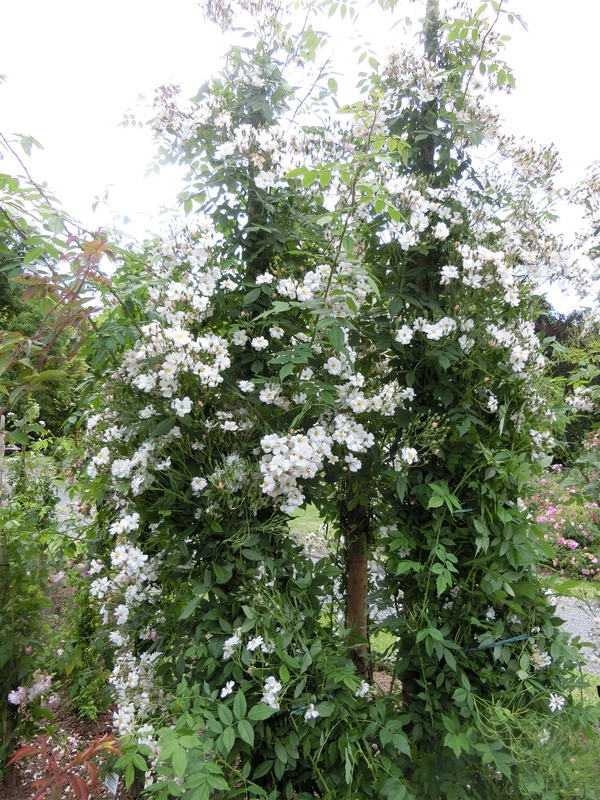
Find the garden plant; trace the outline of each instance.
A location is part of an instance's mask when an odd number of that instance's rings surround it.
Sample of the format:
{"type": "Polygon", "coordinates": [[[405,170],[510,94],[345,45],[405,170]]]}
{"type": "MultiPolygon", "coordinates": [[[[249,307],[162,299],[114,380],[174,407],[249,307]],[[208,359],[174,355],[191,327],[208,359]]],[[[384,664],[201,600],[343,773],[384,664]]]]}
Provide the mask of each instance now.
{"type": "Polygon", "coordinates": [[[221,72],[186,103],[172,85],[158,91],[152,121],[160,164],[183,164],[187,178],[179,197],[186,219],[138,249],[103,248],[116,258],[110,282],[96,280],[104,309],[84,350],[91,372],[81,423],[87,434],[87,464],[82,491],[98,512],[88,539],[90,594],[100,613],[99,647],[111,669],[121,755],[115,765],[129,787],[141,777],[146,797],[354,800],[358,798],[590,798],[598,782],[597,710],[582,701],[577,644],[569,641],[537,576],[536,566],[554,553],[523,501],[527,484],[546,467],[569,408],[547,383],[543,344],[535,332],[539,282],[572,271],[550,227],[557,154],[504,135],[488,94],[514,85],[512,73],[501,57],[504,28],[518,19],[495,0],[447,16],[427,0],[420,43],[380,61],[366,49],[357,54],[362,71],[353,103],[339,105],[337,76],[319,60],[329,37],[316,29],[320,14],[351,20],[357,12],[351,4],[306,6],[302,21],[272,3],[208,4],[207,15],[224,28],[245,23],[245,37],[230,49],[221,72]],[[312,559],[292,536],[293,513],[311,503],[330,527],[338,556],[312,559]],[[374,674],[383,668],[390,676],[383,692],[374,674]]]}
{"type": "Polygon", "coordinates": [[[51,194],[32,178],[18,150],[28,153],[37,142],[28,136],[8,137],[0,133],[0,158],[18,165],[23,172],[22,178],[0,172],[0,576],[0,728],[0,776],[4,776],[7,761],[17,741],[52,713],[41,705],[41,698],[49,690],[51,672],[55,666],[48,637],[46,584],[50,575],[59,573],[68,550],[76,547],[72,538],[66,547],[64,535],[58,535],[55,509],[58,499],[52,454],[55,442],[48,423],[41,417],[39,399],[54,421],[64,419],[67,409],[63,399],[72,390],[74,375],[84,375],[83,361],[73,369],[66,364],[67,356],[74,358],[88,328],[90,291],[99,275],[95,272],[105,240],[82,236],[51,194]]]}

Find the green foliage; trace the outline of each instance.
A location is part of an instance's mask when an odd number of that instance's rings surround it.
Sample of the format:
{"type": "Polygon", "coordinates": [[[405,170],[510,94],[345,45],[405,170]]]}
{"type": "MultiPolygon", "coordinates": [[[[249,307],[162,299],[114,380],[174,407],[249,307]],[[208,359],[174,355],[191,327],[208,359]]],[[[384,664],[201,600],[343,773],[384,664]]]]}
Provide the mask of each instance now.
{"type": "MultiPolygon", "coordinates": [[[[40,445],[33,445],[31,454],[23,446],[21,455],[6,458],[4,452],[4,432],[0,431],[0,560],[2,566],[0,576],[0,695],[3,699],[1,711],[0,775],[2,773],[16,741],[29,730],[32,722],[43,717],[44,713],[35,697],[39,692],[32,688],[48,668],[42,633],[45,627],[44,612],[48,604],[45,592],[51,560],[48,550],[52,538],[55,498],[52,493],[44,459],[39,455],[40,445]],[[27,699],[18,706],[5,701],[9,694],[21,686],[26,688],[27,699]]],[[[30,421],[27,426],[22,426],[25,436],[36,426],[30,421]]]]}
{"type": "Polygon", "coordinates": [[[0,399],[2,412],[12,409],[19,417],[25,413],[28,398],[33,392],[43,411],[43,418],[51,431],[58,435],[77,398],[77,388],[87,371],[83,360],[77,357],[77,351],[88,331],[95,282],[107,280],[97,271],[101,257],[114,257],[100,232],[89,237],[83,236],[46,188],[35,182],[16,148],[17,141],[27,154],[36,140],[25,136],[8,138],[0,132],[0,154],[7,159],[8,165],[22,176],[0,173],[0,371],[0,399]]]}
{"type": "Polygon", "coordinates": [[[102,639],[98,637],[101,622],[97,609],[89,603],[89,579],[80,575],[80,570],[72,570],[75,576],[69,579],[69,590],[74,594],[72,604],[67,609],[63,606],[56,633],[52,645],[57,655],[55,665],[56,676],[61,680],[63,689],[68,696],[78,717],[95,721],[111,705],[111,694],[107,683],[111,668],[110,653],[104,651],[102,639]]]}
{"type": "MultiPolygon", "coordinates": [[[[360,685],[350,659],[335,636],[322,625],[320,603],[312,590],[325,591],[334,574],[324,560],[294,580],[290,574],[295,559],[293,550],[283,542],[285,550],[265,565],[273,581],[256,578],[256,568],[249,569],[245,586],[254,585],[252,602],[247,600],[247,591],[222,593],[217,586],[197,602],[193,615],[195,634],[187,649],[185,675],[179,681],[169,710],[178,720],[174,728],[158,729],[159,745],[155,783],[149,788],[153,796],[167,798],[177,783],[194,797],[264,797],[279,794],[309,797],[315,790],[340,798],[368,792],[384,762],[385,781],[403,791],[403,758],[398,759],[398,751],[409,757],[410,749],[400,723],[385,718],[384,705],[354,696],[360,685]],[[223,643],[239,630],[242,640],[229,660],[222,662],[223,643]],[[251,653],[243,644],[259,632],[267,646],[267,654],[258,646],[251,653]],[[277,708],[264,701],[269,682],[276,687],[277,708]],[[232,607],[227,615],[234,629],[225,629],[225,603],[232,607]]],[[[262,550],[267,541],[255,534],[247,545],[262,550]]],[[[299,560],[296,567],[306,569],[306,564],[299,560]]],[[[126,756],[118,766],[127,767],[126,756]]],[[[186,607],[180,616],[187,619],[186,607]]]]}
{"type": "MultiPolygon", "coordinates": [[[[562,417],[544,375],[544,356],[533,322],[539,314],[526,269],[552,252],[549,205],[535,197],[550,184],[556,160],[551,150],[531,155],[497,137],[495,121],[473,91],[476,68],[492,85],[512,82],[497,54],[501,41],[493,32],[502,5],[493,1],[455,24],[439,25],[428,3],[427,59],[403,52],[382,69],[374,58],[360,82],[361,99],[341,110],[334,124],[307,116],[288,139],[282,130],[301,114],[288,65],[315,58],[320,38],[283,28],[275,15],[260,16],[259,36],[231,51],[222,75],[206,84],[188,108],[180,109],[172,86],[159,91],[154,124],[161,162],[185,164],[188,174],[179,199],[190,218],[188,226],[133,252],[120,252],[103,320],[86,353],[102,387],[89,391],[87,490],[100,509],[89,543],[94,578],[90,592],[100,601],[120,733],[133,735],[117,765],[128,784],[150,771],[149,795],[190,797],[333,798],[558,798],[573,789],[573,771],[557,757],[547,777],[532,769],[523,753],[540,748],[545,721],[560,745],[564,724],[576,749],[590,734],[598,713],[576,703],[578,646],[570,642],[537,579],[535,568],[552,554],[518,502],[531,475],[540,472],[562,417]],[[288,516],[310,502],[330,527],[338,556],[313,562],[291,540],[288,516]],[[349,611],[369,602],[372,633],[381,633],[393,685],[385,695],[362,680],[367,629],[349,611]],[[472,147],[485,140],[513,159],[502,175],[474,161],[472,147]],[[362,578],[369,559],[376,560],[368,599],[355,590],[362,578]]],[[[312,111],[336,107],[334,80],[318,86],[312,111]]]]}
{"type": "Polygon", "coordinates": [[[567,401],[575,412],[570,414],[564,433],[564,442],[559,442],[558,457],[565,467],[572,467],[579,457],[585,455],[586,439],[593,436],[598,427],[598,419],[593,405],[600,393],[599,364],[600,346],[598,326],[591,314],[583,311],[576,311],[566,316],[556,314],[548,309],[537,321],[536,326],[551,345],[551,357],[548,364],[549,373],[556,379],[555,383],[564,391],[567,390],[567,401]]]}

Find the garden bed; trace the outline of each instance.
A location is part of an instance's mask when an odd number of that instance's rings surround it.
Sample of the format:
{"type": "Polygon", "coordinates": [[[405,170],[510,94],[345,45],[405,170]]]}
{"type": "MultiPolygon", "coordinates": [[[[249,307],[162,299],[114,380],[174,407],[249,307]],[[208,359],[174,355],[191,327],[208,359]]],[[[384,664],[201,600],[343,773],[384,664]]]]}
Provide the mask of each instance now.
{"type": "MultiPolygon", "coordinates": [[[[81,752],[95,740],[107,733],[112,733],[112,711],[106,711],[94,722],[79,717],[66,697],[60,697],[57,706],[53,711],[54,719],[49,728],[56,732],[47,735],[48,743],[64,751],[65,757],[58,762],[65,763],[76,751],[81,752]]],[[[0,783],[0,800],[22,800],[34,796],[31,787],[33,781],[48,774],[43,769],[43,762],[40,756],[31,756],[15,765],[11,782],[10,776],[0,783]]],[[[126,790],[122,779],[114,795],[100,782],[90,796],[97,800],[129,800],[136,796],[126,790]]],[[[86,766],[81,763],[70,774],[78,775],[89,783],[86,766]]],[[[75,794],[69,787],[63,786],[60,790],[60,799],[75,798],[75,794]]],[[[20,742],[21,746],[36,746],[37,742],[35,736],[20,742]]]]}

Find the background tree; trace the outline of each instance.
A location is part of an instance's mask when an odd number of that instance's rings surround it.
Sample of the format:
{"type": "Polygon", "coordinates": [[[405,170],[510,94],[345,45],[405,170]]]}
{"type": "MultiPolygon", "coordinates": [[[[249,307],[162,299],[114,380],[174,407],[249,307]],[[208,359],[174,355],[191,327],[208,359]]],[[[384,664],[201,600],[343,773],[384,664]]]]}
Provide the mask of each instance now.
{"type": "Polygon", "coordinates": [[[68,361],[75,354],[90,312],[90,292],[105,241],[62,237],[65,226],[75,228],[46,189],[33,180],[15,147],[22,146],[27,153],[36,142],[27,136],[9,138],[0,133],[0,158],[12,161],[22,176],[0,172],[0,585],[0,775],[3,771],[15,742],[26,730],[25,722],[42,713],[34,701],[49,683],[35,674],[47,664],[41,635],[48,569],[47,549],[53,530],[54,489],[39,462],[33,469],[29,459],[30,451],[44,450],[50,425],[59,430],[69,406],[76,398],[74,388],[85,372],[83,361],[68,361]],[[36,395],[45,405],[48,427],[40,423],[36,395]]]}

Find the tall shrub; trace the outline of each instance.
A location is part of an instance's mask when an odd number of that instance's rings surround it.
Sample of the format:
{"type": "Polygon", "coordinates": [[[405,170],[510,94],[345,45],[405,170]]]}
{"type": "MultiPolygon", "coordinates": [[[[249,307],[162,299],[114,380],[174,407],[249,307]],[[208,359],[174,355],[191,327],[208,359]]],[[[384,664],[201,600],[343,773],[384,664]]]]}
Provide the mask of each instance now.
{"type": "Polygon", "coordinates": [[[543,388],[544,357],[535,333],[535,278],[556,271],[557,257],[544,200],[557,161],[551,149],[535,151],[499,134],[498,119],[484,102],[487,88],[512,82],[512,74],[498,57],[500,4],[491,2],[471,17],[440,21],[434,3],[426,4],[425,55],[406,48],[382,66],[372,57],[356,102],[323,121],[323,109],[334,112],[336,81],[318,74],[311,105],[292,89],[299,65],[310,64],[324,39],[309,24],[295,34],[267,8],[252,8],[261,23],[249,46],[232,48],[222,75],[206,84],[190,105],[182,107],[174,87],[161,88],[154,121],[162,160],[180,162],[190,170],[181,200],[190,220],[124,265],[114,278],[119,303],[100,329],[92,357],[104,383],[86,424],[94,443],[88,468],[107,522],[93,542],[91,594],[100,600],[108,640],[115,649],[116,726],[142,744],[120,759],[129,782],[150,757],[149,791],[159,796],[224,797],[552,797],[571,780],[559,758],[545,778],[535,764],[558,742],[572,741],[563,730],[590,731],[568,670],[576,660],[534,575],[544,547],[523,513],[518,494],[536,464],[544,463],[557,421],[543,388]],[[289,516],[310,501],[330,520],[346,551],[345,564],[307,558],[288,533],[289,516]],[[367,592],[373,558],[380,562],[378,585],[369,602],[376,626],[388,634],[392,687],[385,695],[369,681],[367,592]],[[326,602],[336,609],[341,592],[346,617],[322,613],[326,602]],[[475,157],[478,144],[487,149],[484,163],[475,157]],[[498,170],[490,151],[505,159],[498,170]]]}

